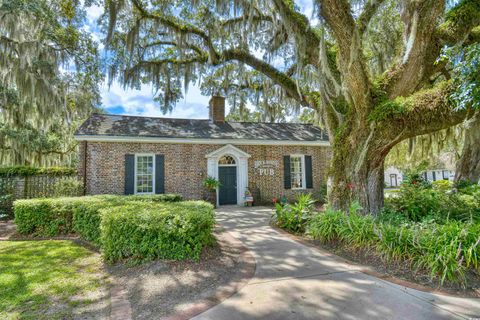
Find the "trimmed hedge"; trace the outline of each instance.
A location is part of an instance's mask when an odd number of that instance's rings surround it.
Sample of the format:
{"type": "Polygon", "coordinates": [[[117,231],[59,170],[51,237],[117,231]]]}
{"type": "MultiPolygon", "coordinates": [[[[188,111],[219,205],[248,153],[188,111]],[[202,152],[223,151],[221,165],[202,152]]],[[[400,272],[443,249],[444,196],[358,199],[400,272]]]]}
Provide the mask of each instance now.
{"type": "Polygon", "coordinates": [[[17,231],[22,234],[32,234],[38,236],[53,236],[63,234],[69,234],[73,232],[73,209],[80,204],[79,198],[66,198],[48,199],[43,199],[16,200],[14,203],[14,213],[15,217],[14,221],[17,226],[17,231]]]}
{"type": "Polygon", "coordinates": [[[125,196],[107,195],[80,197],[62,198],[48,198],[16,200],[14,203],[15,224],[19,233],[47,237],[69,234],[76,232],[83,238],[95,244],[99,245],[99,227],[100,223],[99,210],[106,207],[124,205],[132,201],[157,203],[164,202],[177,202],[182,200],[181,195],[171,194],[162,194],[160,195],[149,195],[141,196],[137,195],[125,196]]]}
{"type": "Polygon", "coordinates": [[[75,168],[67,167],[54,167],[44,168],[25,166],[15,166],[11,167],[0,167],[0,177],[21,176],[47,175],[54,176],[71,176],[77,174],[77,170],[75,168]]]}
{"type": "Polygon", "coordinates": [[[101,239],[104,258],[109,262],[115,262],[122,259],[131,258],[142,260],[151,260],[157,258],[177,260],[188,259],[199,259],[202,248],[212,242],[212,232],[215,223],[213,205],[202,201],[187,201],[173,204],[149,204],[142,206],[131,204],[101,210],[102,219],[101,224],[101,239]]]}
{"type": "Polygon", "coordinates": [[[102,250],[106,261],[111,262],[129,258],[141,260],[149,260],[157,258],[180,260],[185,259],[198,259],[203,247],[213,240],[212,232],[215,223],[213,205],[202,201],[182,201],[181,195],[166,195],[138,196],[119,196],[109,195],[63,198],[18,200],[14,202],[15,222],[20,233],[47,237],[59,235],[76,233],[102,250]]]}

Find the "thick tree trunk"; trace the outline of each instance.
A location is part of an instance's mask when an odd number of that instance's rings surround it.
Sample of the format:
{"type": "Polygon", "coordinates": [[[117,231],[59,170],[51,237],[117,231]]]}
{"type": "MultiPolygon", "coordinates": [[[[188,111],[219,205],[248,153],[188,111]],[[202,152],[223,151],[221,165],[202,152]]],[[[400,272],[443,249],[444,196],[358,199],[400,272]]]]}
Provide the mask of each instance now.
{"type": "Polygon", "coordinates": [[[363,209],[364,214],[378,215],[383,207],[384,203],[384,175],[383,160],[380,165],[373,167],[368,167],[366,163],[362,164],[365,169],[355,173],[354,168],[348,167],[341,168],[337,167],[335,170],[345,171],[331,177],[332,184],[329,196],[333,208],[347,212],[349,207],[352,202],[357,201],[363,209]]]}
{"type": "Polygon", "coordinates": [[[466,123],[465,134],[465,138],[461,156],[457,163],[455,177],[456,182],[464,180],[474,183],[478,183],[480,179],[480,112],[477,111],[474,117],[473,117],[466,123]]]}
{"type": "Polygon", "coordinates": [[[335,209],[342,210],[347,212],[350,204],[355,201],[359,202],[363,209],[363,214],[369,214],[378,215],[383,207],[384,203],[384,160],[390,149],[389,141],[385,140],[381,136],[374,128],[366,129],[362,131],[365,134],[358,134],[359,131],[355,130],[351,131],[343,140],[345,144],[341,145],[342,141],[336,141],[332,149],[333,153],[333,157],[331,165],[329,201],[335,209]]]}

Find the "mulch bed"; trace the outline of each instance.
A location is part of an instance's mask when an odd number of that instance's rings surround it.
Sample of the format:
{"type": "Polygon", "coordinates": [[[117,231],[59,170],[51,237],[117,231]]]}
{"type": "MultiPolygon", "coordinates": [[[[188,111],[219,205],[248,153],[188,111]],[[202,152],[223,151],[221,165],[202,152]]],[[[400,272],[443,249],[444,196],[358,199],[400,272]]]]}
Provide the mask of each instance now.
{"type": "Polygon", "coordinates": [[[375,271],[382,274],[411,282],[435,290],[439,290],[449,294],[467,297],[471,297],[480,298],[480,275],[471,271],[466,274],[466,281],[467,285],[464,289],[461,284],[446,281],[441,285],[439,277],[431,278],[429,270],[416,270],[410,266],[409,261],[388,261],[374,251],[363,248],[352,248],[340,243],[321,243],[318,241],[308,240],[313,244],[334,254],[356,263],[370,267],[375,271]]]}
{"type": "Polygon", "coordinates": [[[234,279],[241,279],[246,276],[242,273],[245,269],[241,257],[242,249],[238,247],[229,245],[228,242],[218,241],[213,245],[205,248],[199,261],[165,261],[159,260],[136,266],[129,266],[125,264],[119,264],[107,267],[108,271],[112,276],[116,284],[124,288],[132,309],[132,315],[134,319],[151,319],[172,318],[176,319],[189,318],[181,315],[190,313],[199,305],[208,301],[207,305],[211,306],[218,303],[218,292],[230,287],[234,279]]]}
{"type": "Polygon", "coordinates": [[[16,234],[16,227],[12,220],[0,220],[0,240],[7,240],[12,237],[16,234]]]}

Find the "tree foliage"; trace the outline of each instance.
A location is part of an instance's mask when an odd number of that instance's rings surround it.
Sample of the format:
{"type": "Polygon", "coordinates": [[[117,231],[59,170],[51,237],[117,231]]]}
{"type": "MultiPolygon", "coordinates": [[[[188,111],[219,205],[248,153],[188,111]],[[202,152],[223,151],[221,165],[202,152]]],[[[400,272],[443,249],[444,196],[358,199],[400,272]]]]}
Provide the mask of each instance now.
{"type": "Polygon", "coordinates": [[[409,138],[442,130],[460,123],[470,114],[468,109],[454,108],[450,97],[458,85],[451,77],[452,71],[447,61],[439,61],[444,47],[466,45],[465,39],[476,41],[475,31],[480,23],[480,3],[476,0],[448,1],[418,0],[317,0],[310,3],[315,8],[314,19],[306,17],[295,2],[290,0],[244,1],[215,1],[109,0],[104,23],[108,34],[107,39],[113,58],[110,70],[111,79],[119,79],[126,87],[136,87],[146,82],[152,83],[158,91],[157,97],[165,111],[171,109],[175,101],[181,97],[182,86],[201,81],[205,91],[225,94],[239,101],[239,109],[249,99],[257,97],[268,105],[280,105],[290,110],[308,107],[317,113],[330,138],[333,159],[330,174],[332,185],[330,200],[335,207],[346,209],[351,201],[358,200],[365,210],[378,213],[383,203],[383,167],[386,155],[398,143],[409,138]]]}
{"type": "Polygon", "coordinates": [[[3,164],[34,164],[41,165],[70,163],[75,154],[75,144],[72,133],[79,121],[85,118],[99,102],[99,92],[98,85],[102,78],[99,61],[97,45],[83,28],[85,11],[78,1],[68,0],[41,0],[37,1],[19,0],[0,1],[0,158],[3,164]]]}
{"type": "Polygon", "coordinates": [[[446,51],[445,57],[450,61],[452,68],[453,78],[456,84],[456,91],[451,95],[457,105],[457,108],[464,109],[472,108],[475,109],[480,109],[480,43],[476,43],[465,47],[461,46],[457,46],[450,48],[446,51]]]}

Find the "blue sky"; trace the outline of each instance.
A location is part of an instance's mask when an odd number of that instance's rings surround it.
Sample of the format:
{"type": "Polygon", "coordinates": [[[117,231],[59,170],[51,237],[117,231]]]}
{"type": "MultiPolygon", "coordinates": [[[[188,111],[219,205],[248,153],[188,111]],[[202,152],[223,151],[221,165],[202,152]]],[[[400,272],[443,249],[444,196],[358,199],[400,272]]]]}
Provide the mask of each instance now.
{"type": "MultiPolygon", "coordinates": [[[[102,104],[104,108],[108,113],[148,116],[157,116],[175,118],[203,119],[208,118],[208,102],[210,97],[201,95],[200,91],[197,85],[190,85],[189,89],[182,100],[177,103],[173,111],[164,115],[161,111],[157,103],[153,101],[153,92],[151,86],[145,85],[139,90],[124,89],[119,83],[114,83],[109,88],[107,84],[103,84],[101,88],[102,104]]],[[[93,6],[87,9],[87,24],[85,29],[92,34],[93,38],[100,43],[101,36],[97,21],[104,9],[98,6],[93,6]]],[[[308,17],[312,16],[311,0],[296,0],[297,4],[308,17]]],[[[227,103],[226,110],[226,114],[230,110],[227,103]]]]}

